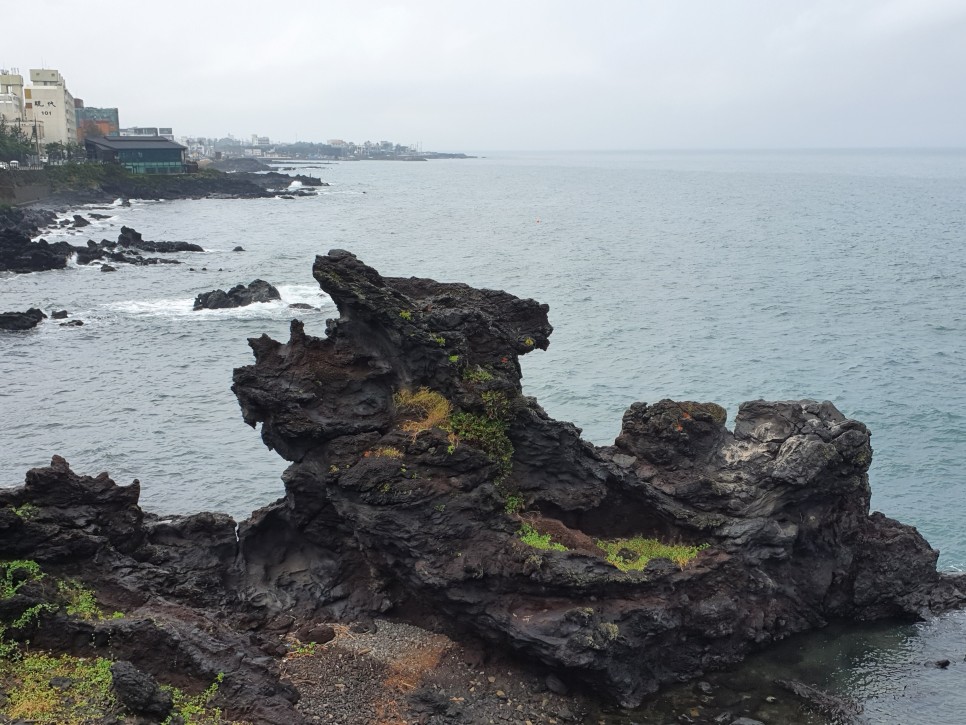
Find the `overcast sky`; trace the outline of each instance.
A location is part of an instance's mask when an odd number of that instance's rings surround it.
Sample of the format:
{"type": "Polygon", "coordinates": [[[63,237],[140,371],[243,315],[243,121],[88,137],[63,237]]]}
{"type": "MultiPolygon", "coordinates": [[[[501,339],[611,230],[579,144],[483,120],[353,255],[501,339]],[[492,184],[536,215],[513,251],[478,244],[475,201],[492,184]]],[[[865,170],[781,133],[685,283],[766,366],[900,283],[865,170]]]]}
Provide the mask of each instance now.
{"type": "Polygon", "coordinates": [[[309,0],[285,3],[164,0],[124,2],[35,0],[3,3],[0,20],[0,68],[56,68],[66,77],[69,90],[91,106],[118,106],[122,125],[172,126],[176,135],[268,135],[274,140],[390,140],[440,151],[487,150],[966,146],[966,0],[666,0],[580,0],[433,0],[328,2],[309,0]]]}

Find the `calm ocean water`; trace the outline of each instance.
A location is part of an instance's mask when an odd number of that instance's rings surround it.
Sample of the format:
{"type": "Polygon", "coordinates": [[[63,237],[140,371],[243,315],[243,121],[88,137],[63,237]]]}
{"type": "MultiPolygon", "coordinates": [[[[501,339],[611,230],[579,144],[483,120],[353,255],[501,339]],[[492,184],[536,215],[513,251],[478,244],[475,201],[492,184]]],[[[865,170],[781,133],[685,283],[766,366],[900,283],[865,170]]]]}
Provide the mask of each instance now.
{"type": "MultiPolygon", "coordinates": [[[[246,338],[264,333],[287,340],[289,302],[311,302],[322,309],[302,315],[308,331],[320,335],[334,307],[310,277],[314,255],[346,247],[385,274],[426,276],[496,288],[549,303],[554,332],[549,351],[524,357],[524,386],[556,417],[575,421],[593,443],[611,443],[629,403],[670,398],[719,402],[734,415],[740,402],[752,399],[826,398],[873,430],[873,507],[919,528],[941,553],[941,567],[966,570],[966,310],[966,151],[485,154],[485,158],[423,163],[362,162],[327,165],[308,170],[333,184],[316,198],[136,203],[83,230],[46,235],[50,239],[115,239],[121,224],[133,225],[148,239],[197,242],[208,251],[181,255],[182,267],[123,267],[114,275],[87,268],[0,278],[0,309],[67,309],[86,326],[67,329],[49,321],[32,333],[0,335],[0,485],[19,485],[25,471],[60,453],[80,472],[108,471],[121,484],[140,478],[145,508],[174,514],[214,508],[240,517],[281,495],[284,464],[243,422],[230,388],[232,368],[252,361],[246,338]],[[192,312],[191,301],[198,292],[249,282],[259,276],[280,287],[284,302],[239,310],[192,312]]],[[[966,707],[966,694],[948,693],[966,670],[963,619],[949,617],[916,627],[858,635],[860,643],[822,659],[829,684],[862,698],[875,722],[948,722],[966,707]],[[935,648],[955,662],[947,671],[921,670],[935,648]],[[898,688],[897,671],[907,684],[924,682],[914,695],[898,688]]]]}

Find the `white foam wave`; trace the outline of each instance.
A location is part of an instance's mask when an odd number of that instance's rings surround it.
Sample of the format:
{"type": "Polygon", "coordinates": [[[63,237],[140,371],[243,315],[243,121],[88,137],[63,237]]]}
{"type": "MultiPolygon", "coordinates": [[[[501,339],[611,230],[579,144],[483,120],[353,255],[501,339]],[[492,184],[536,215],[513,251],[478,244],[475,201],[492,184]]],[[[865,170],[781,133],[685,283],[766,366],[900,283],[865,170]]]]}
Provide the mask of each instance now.
{"type": "Polygon", "coordinates": [[[288,186],[287,188],[291,190],[299,189],[303,186],[302,182],[298,180],[293,180],[288,186]]]}
{"type": "Polygon", "coordinates": [[[296,303],[309,304],[316,308],[320,307],[324,308],[333,306],[331,298],[319,289],[317,285],[304,284],[306,285],[278,285],[277,288],[281,296],[283,303],[287,305],[296,303]]]}
{"type": "Polygon", "coordinates": [[[237,319],[272,318],[288,318],[296,311],[290,309],[288,305],[296,303],[310,304],[314,308],[332,308],[332,300],[313,285],[280,285],[278,287],[282,300],[254,304],[243,307],[211,310],[193,310],[194,298],[171,298],[148,300],[131,300],[117,303],[112,308],[120,313],[138,317],[181,317],[189,319],[209,319],[213,317],[237,319]]]}

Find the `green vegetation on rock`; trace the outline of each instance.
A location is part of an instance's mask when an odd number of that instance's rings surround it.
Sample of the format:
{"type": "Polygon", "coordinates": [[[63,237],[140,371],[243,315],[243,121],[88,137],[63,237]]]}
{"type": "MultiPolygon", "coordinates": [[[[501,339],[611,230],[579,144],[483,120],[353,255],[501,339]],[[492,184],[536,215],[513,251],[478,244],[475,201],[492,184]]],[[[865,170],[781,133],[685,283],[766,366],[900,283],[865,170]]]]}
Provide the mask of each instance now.
{"type": "Polygon", "coordinates": [[[665,544],[655,539],[650,539],[639,536],[626,539],[600,540],[595,541],[596,545],[606,552],[606,560],[622,571],[642,570],[651,559],[664,558],[672,561],[682,568],[689,562],[696,557],[699,552],[707,548],[709,544],[693,545],[683,545],[665,544]]]}
{"type": "Polygon", "coordinates": [[[517,533],[518,536],[523,543],[536,549],[556,551],[568,551],[565,546],[557,542],[553,542],[550,534],[541,534],[530,524],[524,523],[517,533]]]}

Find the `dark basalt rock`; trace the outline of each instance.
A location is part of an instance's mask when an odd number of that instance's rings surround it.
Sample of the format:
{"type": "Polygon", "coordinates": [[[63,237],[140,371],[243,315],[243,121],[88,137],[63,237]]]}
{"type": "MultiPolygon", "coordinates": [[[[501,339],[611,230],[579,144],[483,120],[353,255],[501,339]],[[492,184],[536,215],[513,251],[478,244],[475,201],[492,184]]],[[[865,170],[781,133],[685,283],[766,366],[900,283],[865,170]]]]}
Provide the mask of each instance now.
{"type": "Polygon", "coordinates": [[[125,248],[134,248],[149,252],[160,253],[183,252],[204,252],[203,248],[196,244],[184,242],[167,242],[147,241],[143,239],[141,234],[134,229],[123,225],[116,245],[125,248]]]}
{"type": "Polygon", "coordinates": [[[208,309],[221,309],[245,306],[258,302],[267,302],[281,299],[280,294],[276,288],[264,280],[256,279],[247,286],[243,285],[238,285],[227,291],[217,290],[199,294],[196,298],[193,306],[193,310],[208,309]]]}
{"type": "MultiPolygon", "coordinates": [[[[18,273],[25,273],[66,268],[69,260],[75,256],[78,264],[85,265],[95,261],[104,260],[135,265],[172,264],[180,264],[180,260],[161,258],[145,258],[134,248],[116,250],[117,245],[110,242],[95,243],[89,240],[85,246],[75,246],[63,241],[52,244],[43,239],[34,242],[24,233],[14,230],[0,231],[0,271],[10,271],[18,273]]],[[[168,243],[153,242],[145,244],[154,245],[163,245],[168,243]]],[[[179,245],[185,243],[169,243],[179,245]]]]}
{"type": "Polygon", "coordinates": [[[14,228],[0,232],[0,271],[9,271],[19,273],[26,273],[65,268],[69,259],[76,249],[66,242],[50,244],[43,239],[33,243],[27,234],[14,228]]]}
{"type": "Polygon", "coordinates": [[[85,323],[81,320],[76,319],[66,322],[60,323],[60,326],[71,327],[76,327],[83,326],[85,323]]]}
{"type": "MultiPolygon", "coordinates": [[[[269,640],[251,629],[267,618],[251,614],[252,609],[233,592],[243,569],[236,561],[239,551],[234,522],[229,516],[208,513],[163,519],[143,512],[138,505],[140,483],[120,487],[104,473],[94,478],[73,473],[64,459],[55,455],[49,467],[30,470],[22,488],[0,490],[0,551],[5,559],[34,559],[52,577],[73,577],[96,590],[102,607],[125,612],[124,618],[90,621],[43,611],[33,628],[7,632],[34,647],[85,656],[106,656],[131,663],[114,672],[116,682],[129,679],[126,696],[146,713],[162,709],[143,673],[203,690],[224,672],[216,702],[231,718],[248,722],[299,724],[306,721],[294,708],[298,692],[281,680],[277,663],[262,652],[269,640]]],[[[49,593],[39,586],[27,585],[20,589],[17,597],[4,601],[0,617],[5,622],[13,621],[29,608],[49,601],[49,593]]]]}
{"type": "Polygon", "coordinates": [[[53,311],[51,314],[51,319],[66,319],[68,316],[68,310],[60,310],[58,311],[53,311]]]}
{"type": "Polygon", "coordinates": [[[32,329],[38,325],[42,320],[47,318],[47,315],[37,308],[31,308],[24,312],[8,312],[0,313],[0,330],[11,331],[24,331],[32,329]]]}
{"type": "Polygon", "coordinates": [[[173,707],[173,701],[170,692],[162,690],[155,678],[148,674],[140,671],[128,661],[119,661],[112,664],[111,671],[113,688],[119,702],[128,710],[139,715],[152,716],[158,720],[163,719],[169,715],[173,707]]]}

